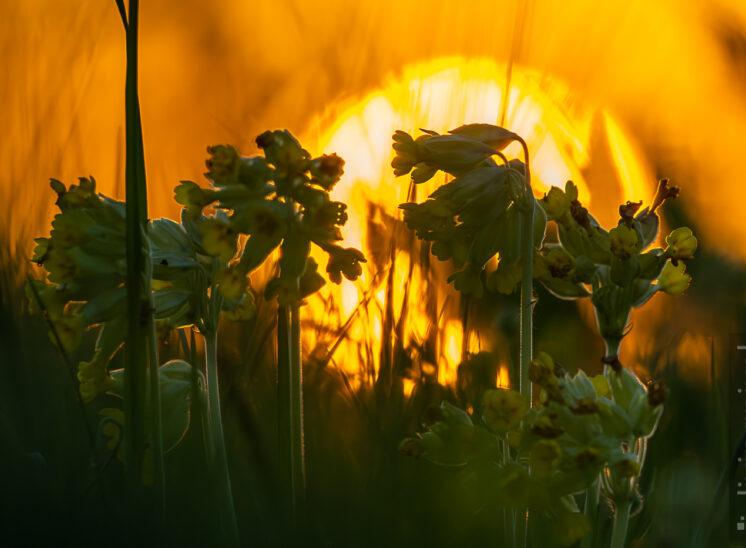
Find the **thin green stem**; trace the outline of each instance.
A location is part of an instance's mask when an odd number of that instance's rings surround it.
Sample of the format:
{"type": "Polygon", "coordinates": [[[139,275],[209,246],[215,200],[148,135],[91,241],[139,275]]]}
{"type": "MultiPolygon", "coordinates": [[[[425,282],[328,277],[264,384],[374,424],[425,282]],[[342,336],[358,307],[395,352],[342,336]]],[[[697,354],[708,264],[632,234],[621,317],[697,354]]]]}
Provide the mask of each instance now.
{"type": "Polygon", "coordinates": [[[624,548],[629,520],[631,504],[629,500],[624,500],[623,502],[615,503],[615,511],[610,548],[624,548]]]}
{"type": "Polygon", "coordinates": [[[225,546],[239,546],[238,530],[232,494],[232,490],[223,430],[222,418],[221,414],[217,364],[217,328],[204,332],[205,346],[206,375],[208,399],[207,403],[208,421],[211,433],[212,451],[214,458],[213,467],[218,481],[221,509],[220,514],[225,536],[225,546]]]}
{"type": "Polygon", "coordinates": [[[527,541],[528,518],[529,516],[527,509],[518,509],[514,511],[515,520],[514,523],[515,531],[514,535],[516,548],[525,548],[527,541]]]}
{"type": "Polygon", "coordinates": [[[297,304],[291,308],[291,327],[290,336],[291,380],[292,396],[291,400],[292,410],[292,474],[294,489],[294,502],[296,523],[302,520],[305,495],[305,472],[303,414],[302,381],[300,309],[297,304]]]}

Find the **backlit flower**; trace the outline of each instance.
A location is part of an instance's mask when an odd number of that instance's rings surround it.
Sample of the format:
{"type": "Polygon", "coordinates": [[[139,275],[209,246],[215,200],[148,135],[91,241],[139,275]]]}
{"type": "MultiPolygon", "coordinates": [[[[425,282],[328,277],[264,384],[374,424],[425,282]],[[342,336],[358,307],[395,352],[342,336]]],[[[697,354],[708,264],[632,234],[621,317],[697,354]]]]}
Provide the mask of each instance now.
{"type": "Polygon", "coordinates": [[[493,430],[499,432],[504,432],[513,429],[518,426],[528,410],[529,404],[526,397],[520,393],[512,390],[499,388],[486,391],[484,395],[482,403],[483,417],[486,424],[493,430]]]}

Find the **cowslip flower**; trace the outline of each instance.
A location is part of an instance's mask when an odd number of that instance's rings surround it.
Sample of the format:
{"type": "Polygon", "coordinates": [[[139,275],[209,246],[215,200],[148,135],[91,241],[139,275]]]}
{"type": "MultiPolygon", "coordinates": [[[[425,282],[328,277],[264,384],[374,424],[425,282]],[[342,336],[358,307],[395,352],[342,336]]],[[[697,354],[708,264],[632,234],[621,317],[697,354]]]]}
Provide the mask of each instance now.
{"type": "Polygon", "coordinates": [[[564,193],[560,188],[555,186],[551,187],[549,191],[539,202],[546,213],[549,220],[565,220],[570,210],[570,206],[573,201],[577,199],[577,188],[570,180],[566,184],[564,193]]]}
{"type": "Polygon", "coordinates": [[[212,217],[205,220],[199,225],[199,230],[203,237],[202,244],[205,250],[210,254],[218,256],[221,262],[228,262],[235,255],[238,238],[238,234],[233,229],[229,223],[220,219],[212,217]]]}
{"type": "Polygon", "coordinates": [[[697,247],[697,239],[693,234],[691,229],[687,227],[679,227],[672,232],[666,239],[667,247],[665,251],[672,260],[675,265],[679,259],[692,259],[697,247]]]}
{"type": "Polygon", "coordinates": [[[248,285],[247,270],[238,263],[236,263],[218,271],[215,276],[215,280],[218,284],[220,293],[227,299],[238,299],[245,291],[248,285]]]}
{"type": "Polygon", "coordinates": [[[685,273],[685,266],[683,262],[679,262],[677,266],[671,262],[667,262],[662,271],[658,279],[659,290],[664,292],[670,295],[677,296],[681,295],[688,287],[691,281],[691,276],[685,273]]]}
{"type": "Polygon", "coordinates": [[[536,442],[531,450],[530,458],[531,470],[538,475],[546,476],[551,474],[558,468],[561,458],[562,453],[559,444],[553,440],[544,439],[536,442]]]}
{"type": "Polygon", "coordinates": [[[484,395],[482,403],[484,422],[493,430],[499,432],[505,432],[513,429],[518,426],[528,410],[529,406],[527,398],[520,393],[512,390],[499,388],[486,391],[484,395]]]}
{"type": "Polygon", "coordinates": [[[227,320],[236,322],[250,320],[256,313],[255,299],[250,292],[246,292],[243,298],[236,308],[232,310],[223,310],[223,315],[227,320]]]}
{"type": "Polygon", "coordinates": [[[609,231],[610,251],[616,256],[621,259],[626,259],[635,254],[639,251],[639,239],[637,233],[631,228],[624,224],[621,224],[609,231]]]}
{"type": "Polygon", "coordinates": [[[353,281],[359,277],[362,273],[362,262],[367,262],[363,254],[359,250],[352,248],[342,248],[338,246],[330,246],[329,250],[330,258],[326,269],[331,281],[337,284],[341,283],[342,279],[342,275],[349,280],[353,281]]]}
{"type": "Polygon", "coordinates": [[[79,362],[77,377],[80,382],[79,389],[80,395],[84,402],[88,403],[94,400],[98,395],[103,393],[110,389],[114,384],[113,380],[106,369],[107,359],[103,352],[97,352],[93,359],[87,362],[83,361],[79,362]]]}
{"type": "Polygon", "coordinates": [[[571,546],[581,539],[585,538],[592,528],[590,520],[587,515],[577,512],[560,512],[556,519],[553,528],[553,536],[558,543],[563,546],[571,546]]]}

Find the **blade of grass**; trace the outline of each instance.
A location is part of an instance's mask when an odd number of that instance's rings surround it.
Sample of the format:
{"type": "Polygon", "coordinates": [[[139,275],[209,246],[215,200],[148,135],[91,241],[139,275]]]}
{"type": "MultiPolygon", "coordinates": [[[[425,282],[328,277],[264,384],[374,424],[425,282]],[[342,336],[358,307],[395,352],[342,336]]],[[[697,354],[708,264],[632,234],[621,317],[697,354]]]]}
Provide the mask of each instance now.
{"type": "Polygon", "coordinates": [[[100,463],[96,449],[95,437],[87,416],[85,405],[78,389],[74,372],[75,366],[65,350],[60,337],[53,323],[49,318],[47,314],[47,309],[38,291],[29,276],[28,282],[35,299],[59,350],[67,369],[71,383],[72,388],[75,393],[84,424],[92,455],[92,461],[98,482],[101,500],[107,515],[109,506],[103,478],[103,470],[105,467],[100,463]]]}
{"type": "MultiPolygon", "coordinates": [[[[139,491],[143,481],[143,459],[149,445],[153,457],[154,479],[157,494],[156,505],[161,511],[164,505],[164,483],[163,450],[157,348],[154,323],[150,267],[147,254],[147,243],[144,235],[147,224],[147,194],[142,133],[137,79],[139,0],[130,0],[128,17],[125,24],[127,62],[125,92],[126,141],[125,181],[126,189],[126,225],[127,271],[126,275],[128,322],[127,344],[125,350],[125,442],[129,484],[134,491],[139,491]]],[[[117,4],[124,21],[122,1],[117,4]]]]}

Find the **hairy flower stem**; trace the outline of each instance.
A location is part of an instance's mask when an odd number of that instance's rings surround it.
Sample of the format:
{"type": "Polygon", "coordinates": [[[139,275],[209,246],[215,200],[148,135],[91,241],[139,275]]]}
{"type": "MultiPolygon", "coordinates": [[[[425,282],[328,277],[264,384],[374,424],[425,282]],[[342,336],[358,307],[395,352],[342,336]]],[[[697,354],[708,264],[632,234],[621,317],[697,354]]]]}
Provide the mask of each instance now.
{"type": "Polygon", "coordinates": [[[300,310],[298,305],[278,307],[278,418],[281,464],[289,480],[285,496],[293,528],[299,527],[303,514],[304,494],[303,415],[300,331],[300,310]]]}
{"type": "Polygon", "coordinates": [[[521,211],[521,257],[522,273],[520,311],[520,376],[519,380],[520,392],[531,401],[532,395],[531,384],[528,377],[529,364],[532,359],[532,312],[533,274],[532,270],[534,249],[533,244],[533,227],[534,203],[530,180],[529,161],[529,155],[526,143],[521,139],[520,141],[524,151],[526,192],[528,205],[525,211],[521,211]]]}
{"type": "MultiPolygon", "coordinates": [[[[585,499],[584,512],[591,524],[596,524],[598,520],[598,513],[600,490],[600,477],[597,477],[587,490],[585,499]]],[[[592,528],[590,532],[585,536],[581,542],[581,548],[592,548],[594,541],[595,528],[592,528]]]]}
{"type": "Polygon", "coordinates": [[[527,544],[527,534],[529,514],[527,510],[514,510],[514,518],[515,516],[514,526],[515,530],[514,535],[516,548],[524,548],[527,544]]]}
{"type": "MultiPolygon", "coordinates": [[[[528,400],[530,405],[532,401],[532,386],[528,374],[529,365],[533,356],[532,332],[533,328],[533,257],[534,253],[533,234],[534,200],[530,178],[529,153],[526,142],[520,139],[524,154],[525,172],[525,189],[527,206],[525,211],[521,211],[521,238],[520,247],[522,271],[520,308],[520,337],[519,346],[520,376],[519,381],[520,391],[528,400]]],[[[525,513],[518,514],[516,526],[518,530],[516,544],[519,548],[526,546],[529,515],[527,509],[525,513]]]]}
{"type": "MultiPolygon", "coordinates": [[[[156,493],[159,499],[157,505],[161,511],[165,510],[166,502],[165,495],[165,473],[161,398],[159,369],[158,342],[154,318],[152,314],[148,320],[149,334],[148,340],[149,358],[149,386],[151,414],[150,419],[150,430],[153,453],[153,468],[156,493]]],[[[148,286],[149,307],[152,311],[154,307],[152,292],[148,286]]]]}
{"type": "Polygon", "coordinates": [[[218,487],[220,511],[224,535],[224,545],[234,547],[239,545],[239,538],[235,512],[222,423],[217,365],[217,331],[216,326],[204,333],[206,369],[208,422],[211,436],[213,461],[212,465],[218,482],[218,487]]]}
{"type": "Polygon", "coordinates": [[[624,501],[619,503],[615,503],[615,510],[610,548],[624,548],[628,526],[631,504],[629,500],[624,501]]]}

